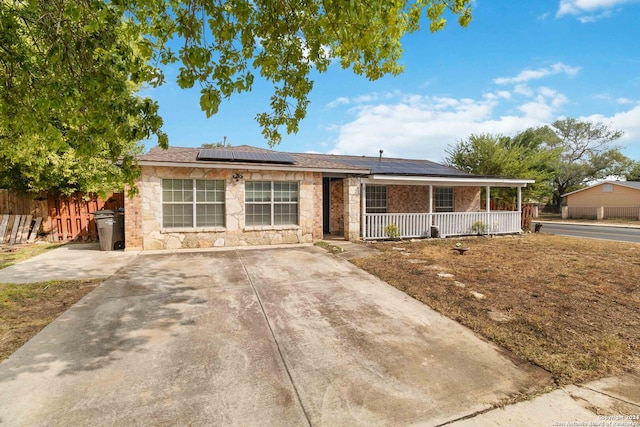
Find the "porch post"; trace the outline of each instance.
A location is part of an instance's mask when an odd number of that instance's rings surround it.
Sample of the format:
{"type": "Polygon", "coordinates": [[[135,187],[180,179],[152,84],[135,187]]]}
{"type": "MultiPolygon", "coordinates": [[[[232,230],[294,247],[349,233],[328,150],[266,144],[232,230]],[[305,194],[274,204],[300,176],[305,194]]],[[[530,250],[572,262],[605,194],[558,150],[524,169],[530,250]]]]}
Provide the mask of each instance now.
{"type": "Polygon", "coordinates": [[[358,177],[349,176],[343,179],[344,209],[344,235],[346,240],[355,241],[359,240],[362,232],[361,221],[362,216],[361,203],[363,200],[360,193],[361,191],[360,178],[358,177]]]}
{"type": "Polygon", "coordinates": [[[366,210],[366,183],[363,182],[361,185],[361,204],[360,208],[361,214],[361,222],[362,238],[364,241],[368,237],[366,233],[367,233],[366,226],[366,216],[365,218],[366,210]]]}
{"type": "Polygon", "coordinates": [[[517,211],[521,213],[522,211],[522,187],[518,186],[517,189],[517,211]]]}
{"type": "Polygon", "coordinates": [[[429,185],[429,212],[430,214],[433,213],[433,185],[429,185]]]}
{"type": "Polygon", "coordinates": [[[486,187],[486,206],[485,208],[486,212],[490,212],[490,202],[491,198],[490,193],[490,187],[488,184],[486,187]]]}

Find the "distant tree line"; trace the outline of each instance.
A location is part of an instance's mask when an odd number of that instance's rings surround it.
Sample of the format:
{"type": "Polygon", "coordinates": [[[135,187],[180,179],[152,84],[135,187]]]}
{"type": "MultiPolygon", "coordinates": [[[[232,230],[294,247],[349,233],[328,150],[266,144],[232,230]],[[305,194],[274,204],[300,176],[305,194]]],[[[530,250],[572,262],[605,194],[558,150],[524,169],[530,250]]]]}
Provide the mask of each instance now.
{"type": "MultiPolygon", "coordinates": [[[[568,118],[556,121],[550,125],[528,129],[512,137],[501,135],[484,134],[472,135],[447,148],[446,164],[474,174],[535,179],[536,183],[525,188],[523,194],[526,199],[552,203],[559,210],[562,194],[585,187],[590,182],[613,176],[633,180],[640,180],[640,162],[631,159],[622,154],[615,142],[622,136],[623,132],[615,130],[604,124],[568,118]]],[[[511,199],[514,195],[511,189],[501,189],[492,194],[498,198],[511,199]]]]}

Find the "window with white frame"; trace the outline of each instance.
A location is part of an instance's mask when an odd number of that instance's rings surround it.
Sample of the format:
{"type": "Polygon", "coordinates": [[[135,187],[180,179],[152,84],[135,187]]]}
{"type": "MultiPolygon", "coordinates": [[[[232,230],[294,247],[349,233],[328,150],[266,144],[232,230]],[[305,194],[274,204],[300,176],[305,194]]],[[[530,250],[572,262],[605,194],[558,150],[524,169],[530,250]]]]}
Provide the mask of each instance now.
{"type": "Polygon", "coordinates": [[[366,213],[387,213],[387,187],[384,185],[367,185],[365,190],[366,204],[366,213]]]}
{"type": "Polygon", "coordinates": [[[435,187],[435,212],[454,212],[454,187],[435,187]]]}
{"type": "Polygon", "coordinates": [[[247,181],[245,184],[245,226],[252,226],[298,225],[299,209],[299,187],[298,182],[284,181],[247,181]]]}
{"type": "Polygon", "coordinates": [[[162,206],[163,228],[223,227],[225,223],[225,188],[223,180],[172,179],[162,179],[162,206]]]}

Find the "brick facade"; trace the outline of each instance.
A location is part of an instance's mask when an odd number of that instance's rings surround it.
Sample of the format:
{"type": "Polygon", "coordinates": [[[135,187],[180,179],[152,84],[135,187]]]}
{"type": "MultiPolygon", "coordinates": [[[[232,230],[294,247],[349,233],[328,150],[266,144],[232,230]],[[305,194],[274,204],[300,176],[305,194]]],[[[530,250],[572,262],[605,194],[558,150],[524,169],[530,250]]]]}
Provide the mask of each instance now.
{"type": "Polygon", "coordinates": [[[330,232],[334,234],[344,235],[344,187],[342,179],[332,179],[330,182],[330,232]]]}
{"type": "Polygon", "coordinates": [[[139,194],[126,202],[126,245],[128,249],[160,249],[199,248],[215,246],[232,246],[263,245],[287,243],[305,243],[322,238],[322,173],[190,168],[144,166],[138,184],[139,194]],[[225,180],[225,227],[214,227],[182,230],[162,229],[162,178],[186,179],[190,178],[201,179],[225,180]],[[260,181],[297,181],[299,185],[299,225],[249,227],[245,226],[244,213],[244,183],[251,180],[260,181]],[[244,177],[237,180],[233,178],[234,173],[244,177]]]}
{"type": "Polygon", "coordinates": [[[142,222],[142,198],[139,192],[134,195],[131,195],[131,190],[127,187],[125,190],[124,204],[125,214],[125,251],[130,250],[138,250],[143,247],[142,222]]]}
{"type": "MultiPolygon", "coordinates": [[[[429,212],[429,185],[387,185],[387,204],[389,213],[414,213],[429,212]]],[[[481,210],[481,194],[480,187],[454,187],[454,212],[476,212],[481,210]]],[[[435,213],[435,189],[434,196],[433,207],[435,213]]]]}
{"type": "Polygon", "coordinates": [[[454,208],[455,212],[477,212],[481,211],[481,187],[454,187],[454,208]]]}

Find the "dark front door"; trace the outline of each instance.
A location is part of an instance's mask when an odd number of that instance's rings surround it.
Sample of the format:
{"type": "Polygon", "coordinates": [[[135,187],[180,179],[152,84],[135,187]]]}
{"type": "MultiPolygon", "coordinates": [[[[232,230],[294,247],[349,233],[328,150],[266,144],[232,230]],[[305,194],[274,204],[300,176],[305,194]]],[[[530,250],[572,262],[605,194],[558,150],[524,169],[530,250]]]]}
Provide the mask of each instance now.
{"type": "Polygon", "coordinates": [[[331,178],[323,178],[323,197],[322,195],[323,201],[323,234],[330,234],[331,230],[330,229],[330,190],[331,178]]]}

